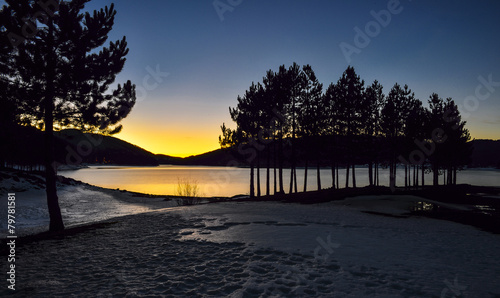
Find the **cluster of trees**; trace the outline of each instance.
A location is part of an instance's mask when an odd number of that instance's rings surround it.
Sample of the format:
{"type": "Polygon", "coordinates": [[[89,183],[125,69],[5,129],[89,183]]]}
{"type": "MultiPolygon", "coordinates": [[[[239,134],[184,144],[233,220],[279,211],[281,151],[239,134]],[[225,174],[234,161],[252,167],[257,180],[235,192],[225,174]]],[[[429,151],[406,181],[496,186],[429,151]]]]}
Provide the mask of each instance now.
{"type": "Polygon", "coordinates": [[[368,185],[379,185],[379,167],[389,167],[390,185],[395,187],[397,166],[403,163],[405,172],[404,187],[424,185],[424,172],[433,171],[433,184],[438,184],[438,175],[446,174],[445,184],[456,184],[456,172],[467,164],[471,155],[470,137],[456,105],[451,98],[444,100],[436,94],[430,95],[429,108],[424,107],[407,85],[402,86],[396,83],[386,96],[381,85],[377,80],[367,87],[352,67],[348,67],[336,83],[331,83],[325,90],[309,64],[301,67],[295,63],[289,67],[281,66],[277,72],[269,70],[261,82],[253,83],[243,96],[237,96],[237,107],[229,108],[231,117],[237,127],[233,130],[221,125],[222,135],[218,138],[222,148],[235,147],[250,165],[250,196],[261,196],[260,181],[260,166],[262,158],[266,158],[266,195],[270,195],[270,169],[274,169],[274,193],[284,193],[283,171],[285,162],[290,169],[289,193],[298,191],[296,170],[298,161],[306,168],[303,190],[307,190],[307,173],[310,162],[315,162],[317,173],[317,187],[321,190],[320,166],[331,166],[332,188],[339,188],[339,167],[345,168],[345,187],[356,186],[356,165],[368,165],[368,185]],[[253,176],[257,177],[257,194],[253,176]]]}
{"type": "Polygon", "coordinates": [[[54,150],[55,139],[53,131],[66,128],[75,128],[94,133],[111,134],[119,132],[121,128],[120,121],[129,114],[135,102],[135,86],[129,81],[112,89],[116,76],[123,68],[128,50],[125,38],[104,46],[114,22],[116,11],[112,5],[91,14],[82,12],[87,0],[74,0],[70,1],[54,0],[39,1],[25,0],[7,0],[0,12],[0,86],[1,135],[4,146],[0,148],[3,152],[9,151],[8,142],[20,136],[9,134],[10,128],[15,125],[34,126],[44,131],[44,148],[38,148],[43,152],[46,175],[46,190],[48,207],[50,218],[50,230],[62,230],[64,227],[59,206],[56,185],[56,166],[54,150]]]}

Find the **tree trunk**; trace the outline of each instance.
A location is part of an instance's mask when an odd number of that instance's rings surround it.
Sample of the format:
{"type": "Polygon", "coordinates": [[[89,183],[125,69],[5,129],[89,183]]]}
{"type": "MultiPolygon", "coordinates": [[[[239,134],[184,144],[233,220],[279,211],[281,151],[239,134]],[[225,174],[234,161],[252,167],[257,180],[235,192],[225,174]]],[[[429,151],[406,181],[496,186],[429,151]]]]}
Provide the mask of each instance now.
{"type": "Polygon", "coordinates": [[[433,185],[436,186],[438,185],[438,167],[439,166],[435,165],[433,167],[433,185]]]}
{"type": "Polygon", "coordinates": [[[338,190],[340,188],[339,181],[339,168],[337,162],[335,166],[336,168],[336,186],[338,190]]]}
{"type": "Polygon", "coordinates": [[[368,170],[369,182],[369,186],[373,186],[373,165],[371,161],[370,161],[368,165],[368,170]]]}
{"type": "Polygon", "coordinates": [[[318,190],[321,190],[321,182],[320,167],[320,162],[318,159],[317,164],[317,184],[318,190]]]}
{"type": "Polygon", "coordinates": [[[396,185],[395,172],[395,167],[393,162],[391,162],[390,165],[389,169],[390,171],[390,182],[389,180],[390,187],[393,191],[394,190],[396,185]]]}
{"type": "Polygon", "coordinates": [[[421,166],[421,183],[422,189],[425,185],[425,176],[424,178],[425,172],[425,167],[423,163],[421,166]]]}
{"type": "Polygon", "coordinates": [[[296,194],[298,191],[297,175],[297,170],[295,166],[294,171],[294,188],[296,194]]]}
{"type": "Polygon", "coordinates": [[[284,193],[283,174],[283,137],[282,133],[280,133],[279,154],[280,158],[279,163],[279,191],[282,195],[284,193]]]}
{"type": "MultiPolygon", "coordinates": [[[[44,105],[45,134],[45,163],[46,185],[46,190],[48,210],[50,219],[49,230],[52,231],[57,231],[64,230],[64,225],[58,201],[56,182],[57,176],[55,164],[54,149],[53,119],[54,101],[55,92],[53,83],[55,78],[55,58],[50,54],[48,58],[48,63],[46,71],[47,79],[47,86],[45,92],[44,105]]],[[[49,40],[48,44],[51,44],[53,33],[53,24],[51,19],[48,23],[49,30],[48,35],[49,40]]]]}
{"type": "Polygon", "coordinates": [[[355,166],[353,163],[352,168],[352,176],[353,188],[356,188],[356,183],[355,170],[355,166]]]}
{"type": "Polygon", "coordinates": [[[349,175],[350,165],[348,164],[346,164],[346,179],[345,188],[346,188],[350,187],[348,186],[349,184],[349,175]]]}
{"type": "Polygon", "coordinates": [[[270,194],[270,147],[268,143],[267,147],[267,151],[266,149],[267,155],[267,160],[266,177],[266,195],[269,196],[270,194]]]}
{"type": "Polygon", "coordinates": [[[250,167],[250,198],[254,198],[255,196],[254,179],[254,163],[252,160],[250,167]]]}
{"type": "Polygon", "coordinates": [[[408,168],[407,164],[404,165],[405,177],[405,189],[409,188],[408,187],[408,168]]]}
{"type": "MultiPolygon", "coordinates": [[[[45,123],[46,161],[45,165],[46,171],[45,170],[46,178],[46,190],[48,210],[50,219],[49,231],[57,231],[64,230],[64,225],[58,201],[57,191],[56,184],[57,175],[55,166],[54,149],[53,123],[51,117],[47,117],[47,111],[46,114],[45,123]]],[[[52,114],[51,110],[49,113],[52,114]]]]}
{"type": "Polygon", "coordinates": [[[261,195],[260,177],[260,154],[258,151],[257,156],[257,197],[260,197],[261,195]]]}
{"type": "Polygon", "coordinates": [[[307,180],[308,176],[307,178],[308,172],[308,163],[307,152],[306,154],[305,161],[304,178],[304,186],[303,191],[306,192],[307,190],[307,180]]]}
{"type": "Polygon", "coordinates": [[[276,147],[276,143],[274,140],[273,145],[273,159],[274,157],[273,164],[273,169],[274,177],[273,175],[274,181],[273,186],[274,188],[274,192],[272,193],[276,194],[277,192],[277,160],[276,147]]]}
{"type": "Polygon", "coordinates": [[[333,161],[331,165],[332,182],[332,189],[335,189],[336,187],[335,178],[336,180],[335,173],[335,164],[333,161]]]}
{"type": "Polygon", "coordinates": [[[455,166],[454,170],[453,181],[453,185],[456,185],[457,183],[457,169],[455,166]]]}
{"type": "Polygon", "coordinates": [[[415,165],[415,187],[418,188],[419,182],[419,169],[418,165],[419,164],[415,165]]]}

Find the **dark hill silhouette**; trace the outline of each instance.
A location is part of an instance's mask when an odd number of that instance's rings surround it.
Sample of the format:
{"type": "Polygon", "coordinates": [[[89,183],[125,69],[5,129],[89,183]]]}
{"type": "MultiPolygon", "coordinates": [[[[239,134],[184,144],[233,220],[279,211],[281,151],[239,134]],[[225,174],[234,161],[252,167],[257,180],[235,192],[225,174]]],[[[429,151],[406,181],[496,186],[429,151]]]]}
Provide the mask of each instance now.
{"type": "Polygon", "coordinates": [[[140,165],[157,166],[158,162],[154,154],[145,150],[140,147],[114,137],[87,133],[82,133],[80,130],[69,129],[54,133],[57,137],[61,138],[72,146],[75,150],[67,149],[66,163],[114,164],[121,165],[140,165]]]}
{"type": "Polygon", "coordinates": [[[160,154],[156,155],[157,159],[160,164],[183,165],[194,165],[217,166],[241,166],[246,165],[237,154],[237,150],[228,148],[226,149],[219,149],[204,153],[199,155],[191,156],[183,158],[160,154]]]}
{"type": "MultiPolygon", "coordinates": [[[[0,157],[1,165],[13,166],[13,164],[26,170],[36,170],[41,169],[40,166],[44,164],[44,155],[43,151],[45,139],[42,131],[32,127],[16,125],[13,124],[8,127],[7,135],[3,136],[1,143],[0,157]]],[[[54,145],[55,161],[58,163],[64,163],[65,155],[64,149],[70,144],[61,138],[55,138],[55,147],[54,145]]]]}
{"type": "MultiPolygon", "coordinates": [[[[56,141],[55,152],[57,162],[61,164],[70,164],[74,165],[87,164],[141,165],[148,166],[155,166],[159,164],[184,165],[227,166],[249,166],[236,148],[219,149],[198,155],[183,158],[160,154],[156,155],[135,145],[114,137],[85,133],[73,129],[63,130],[55,133],[56,141]]],[[[31,127],[16,126],[11,129],[11,135],[16,136],[9,142],[9,150],[2,152],[2,158],[8,163],[23,166],[27,169],[37,169],[37,165],[43,164],[43,155],[40,150],[43,146],[44,139],[41,131],[31,127]]],[[[469,167],[493,167],[500,168],[500,157],[498,153],[500,149],[500,140],[473,140],[471,142],[474,149],[469,167]]],[[[261,152],[262,156],[262,167],[265,162],[265,152],[261,152]]],[[[288,149],[285,145],[285,155],[289,155],[288,149]]],[[[299,160],[297,165],[301,166],[303,161],[299,160]]],[[[285,166],[290,165],[285,161],[285,166]]],[[[324,166],[329,166],[325,161],[324,166]]]]}
{"type": "Polygon", "coordinates": [[[472,143],[474,149],[472,155],[472,161],[470,165],[472,167],[495,167],[500,169],[500,155],[499,157],[500,149],[500,140],[473,140],[472,143]]]}
{"type": "MultiPolygon", "coordinates": [[[[87,133],[82,133],[81,131],[73,129],[66,130],[55,132],[55,160],[57,164],[77,166],[83,164],[103,164],[157,166],[158,162],[154,154],[139,147],[114,137],[87,133]]],[[[19,166],[27,170],[39,170],[44,163],[43,148],[45,140],[42,131],[32,127],[13,125],[9,131],[9,136],[5,143],[9,145],[8,148],[4,148],[0,151],[2,164],[4,164],[8,167],[19,166]]]]}
{"type": "MultiPolygon", "coordinates": [[[[185,165],[227,166],[232,165],[245,166],[249,165],[242,156],[238,154],[238,150],[234,148],[226,148],[224,149],[219,149],[202,154],[183,158],[176,157],[160,154],[156,154],[159,164],[185,165]]],[[[495,167],[500,169],[500,157],[497,152],[500,152],[500,140],[473,140],[471,142],[473,149],[471,161],[468,166],[471,167],[495,167]]],[[[264,165],[266,158],[265,152],[261,152],[262,166],[264,165]]],[[[284,149],[286,156],[290,155],[289,149],[286,145],[284,149]]],[[[326,160],[322,162],[322,166],[330,166],[326,160]]],[[[303,161],[299,160],[297,164],[299,166],[303,166],[303,161]]],[[[285,161],[285,166],[289,166],[289,162],[285,161]]],[[[299,139],[297,143],[301,143],[299,139]]]]}

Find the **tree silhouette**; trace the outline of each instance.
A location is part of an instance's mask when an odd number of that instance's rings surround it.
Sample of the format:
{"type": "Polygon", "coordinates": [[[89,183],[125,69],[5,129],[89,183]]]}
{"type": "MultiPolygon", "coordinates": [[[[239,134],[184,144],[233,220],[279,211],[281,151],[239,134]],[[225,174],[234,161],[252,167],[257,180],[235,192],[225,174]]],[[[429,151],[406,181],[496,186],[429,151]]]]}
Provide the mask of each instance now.
{"type": "Polygon", "coordinates": [[[380,126],[380,110],[384,100],[383,87],[376,79],[372,84],[365,89],[362,107],[362,120],[363,119],[361,128],[365,136],[366,146],[364,146],[367,158],[368,166],[369,185],[371,186],[375,184],[374,180],[375,180],[373,167],[374,163],[377,170],[378,153],[379,147],[378,149],[376,139],[380,134],[381,129],[380,126]]]}
{"type": "MultiPolygon", "coordinates": [[[[324,128],[323,135],[328,138],[329,151],[332,174],[332,188],[339,188],[340,186],[338,182],[338,164],[341,156],[345,154],[345,150],[339,146],[337,140],[340,133],[340,114],[337,92],[338,94],[337,84],[331,83],[326,90],[322,100],[324,110],[323,117],[324,117],[323,121],[324,128]]],[[[321,187],[320,179],[318,177],[318,189],[322,188],[321,187]]],[[[318,169],[320,167],[318,159],[318,169]]]]}
{"type": "MultiPolygon", "coordinates": [[[[411,116],[413,116],[412,112],[419,110],[419,100],[415,98],[414,94],[409,88],[407,84],[403,88],[403,92],[400,103],[400,116],[402,119],[403,126],[402,127],[402,143],[400,143],[400,147],[398,148],[399,154],[406,153],[413,147],[412,144],[413,139],[417,132],[413,126],[411,116]]],[[[408,187],[409,183],[410,183],[409,178],[410,164],[405,162],[404,164],[405,170],[405,187],[408,187]]]]}
{"type": "MultiPolygon", "coordinates": [[[[427,117],[428,111],[423,106],[421,101],[413,98],[409,105],[408,115],[405,126],[405,148],[404,155],[409,157],[415,146],[415,140],[424,140],[428,137],[426,135],[427,117]]],[[[413,166],[413,184],[415,187],[419,185],[419,165],[422,172],[422,178],[421,183],[424,184],[424,168],[426,159],[423,153],[418,158],[418,160],[411,160],[409,166],[413,166]]]]}
{"type": "Polygon", "coordinates": [[[457,171],[462,170],[466,165],[470,163],[470,157],[472,153],[472,146],[470,142],[471,137],[469,131],[465,128],[466,122],[462,120],[461,116],[455,103],[451,98],[448,98],[444,108],[446,108],[444,117],[445,125],[445,133],[448,137],[446,144],[446,150],[448,158],[448,179],[447,184],[456,185],[457,176],[457,171]]]}
{"type": "Polygon", "coordinates": [[[221,147],[223,149],[232,147],[236,142],[235,137],[235,131],[231,130],[231,129],[226,127],[225,123],[224,122],[221,126],[222,135],[219,136],[219,144],[221,147]]]}
{"type": "Polygon", "coordinates": [[[438,178],[440,169],[442,166],[443,161],[445,157],[445,152],[442,145],[446,139],[444,128],[444,124],[445,105],[443,99],[438,96],[440,95],[433,93],[428,101],[430,110],[429,117],[429,127],[432,131],[429,132],[434,135],[432,139],[434,148],[433,153],[429,157],[433,173],[433,185],[438,185],[439,183],[438,178]]]}
{"type": "Polygon", "coordinates": [[[54,162],[54,129],[77,128],[87,131],[108,134],[119,132],[121,128],[120,121],[128,115],[135,102],[135,86],[128,80],[123,86],[119,85],[113,90],[109,90],[117,75],[123,68],[128,50],[125,37],[120,41],[110,42],[108,48],[103,46],[113,25],[116,12],[113,5],[92,13],[81,13],[87,0],[60,1],[52,0],[50,8],[42,1],[19,1],[7,0],[8,6],[4,6],[1,13],[4,18],[2,30],[3,40],[9,44],[11,72],[4,76],[15,89],[23,111],[19,118],[19,122],[39,127],[45,131],[45,153],[46,189],[51,231],[64,229],[56,188],[56,166],[54,162]],[[27,35],[26,27],[32,28],[27,35]]]}
{"type": "Polygon", "coordinates": [[[382,108],[381,115],[381,125],[384,135],[387,139],[389,150],[389,154],[388,159],[390,175],[390,185],[392,189],[396,185],[397,155],[401,149],[401,145],[398,141],[404,134],[405,120],[406,122],[405,109],[409,107],[406,103],[405,90],[397,82],[391,89],[382,108]]]}
{"type": "Polygon", "coordinates": [[[275,73],[274,78],[275,82],[273,84],[274,89],[273,92],[275,104],[274,108],[279,111],[283,112],[285,118],[280,120],[277,124],[278,148],[279,183],[279,193],[285,193],[284,188],[283,172],[284,166],[284,140],[290,128],[289,113],[289,101],[292,97],[290,95],[291,91],[288,84],[288,72],[284,64],[278,68],[280,69],[275,73]]]}
{"type": "Polygon", "coordinates": [[[321,134],[324,125],[323,121],[325,118],[323,114],[322,97],[322,84],[320,83],[310,65],[305,65],[302,70],[304,82],[303,83],[303,89],[299,101],[299,112],[297,116],[299,130],[298,135],[299,138],[306,141],[302,142],[304,149],[305,170],[304,179],[304,193],[307,189],[307,174],[309,158],[310,155],[314,154],[318,160],[317,175],[319,189],[321,189],[319,167],[319,146],[318,139],[321,134]]]}
{"type": "MultiPolygon", "coordinates": [[[[265,97],[264,95],[265,103],[265,117],[268,121],[267,133],[267,137],[272,141],[273,157],[273,181],[274,190],[273,193],[276,194],[277,192],[277,175],[276,168],[277,154],[275,138],[276,138],[277,128],[279,124],[279,120],[275,119],[273,115],[273,109],[276,109],[275,102],[275,95],[277,91],[275,86],[276,82],[275,75],[274,71],[268,70],[263,78],[263,84],[265,91],[265,97]]],[[[271,144],[269,141],[266,145],[267,149],[267,158],[266,181],[266,195],[270,195],[270,178],[271,144]]]]}
{"type": "Polygon", "coordinates": [[[430,156],[430,160],[433,171],[433,185],[439,185],[438,178],[441,169],[443,172],[444,178],[444,184],[456,184],[456,172],[464,167],[469,161],[471,153],[470,136],[469,132],[465,127],[466,122],[462,120],[457,106],[451,98],[444,100],[434,93],[429,99],[430,113],[430,126],[435,148],[434,153],[430,156]]]}
{"type": "Polygon", "coordinates": [[[290,189],[289,193],[292,193],[294,189],[297,193],[296,161],[296,144],[295,140],[297,135],[298,127],[298,121],[297,121],[299,110],[300,102],[303,95],[303,90],[305,87],[306,79],[298,64],[294,62],[289,68],[287,72],[287,78],[285,86],[290,91],[289,95],[290,97],[287,101],[287,108],[291,124],[291,151],[290,184],[290,189]]]}
{"type": "MultiPolygon", "coordinates": [[[[229,109],[232,120],[237,123],[237,130],[240,135],[238,139],[239,147],[239,151],[248,155],[246,160],[250,163],[251,168],[250,177],[250,197],[255,197],[255,191],[254,170],[258,153],[261,149],[262,144],[258,144],[259,132],[261,128],[261,119],[260,121],[261,112],[260,108],[264,90],[260,83],[255,84],[253,81],[251,87],[246,91],[244,96],[238,96],[237,100],[238,104],[237,107],[229,109]],[[249,148],[244,149],[245,146],[249,148]]],[[[260,183],[258,183],[258,192],[260,195],[260,183]]],[[[258,177],[258,182],[260,182],[260,178],[258,177]]]]}
{"type": "MultiPolygon", "coordinates": [[[[274,161],[274,193],[283,193],[283,169],[285,161],[290,167],[290,193],[297,190],[296,163],[303,162],[305,175],[303,190],[307,191],[309,161],[316,159],[317,187],[321,189],[320,169],[325,157],[330,159],[332,174],[332,188],[339,187],[338,165],[345,166],[346,189],[348,187],[352,169],[352,186],[356,187],[355,165],[368,164],[368,185],[379,185],[378,165],[389,165],[389,183],[391,188],[396,186],[397,167],[402,163],[405,168],[404,187],[423,185],[426,162],[431,162],[435,183],[441,170],[445,172],[446,184],[456,184],[456,172],[469,162],[470,152],[469,134],[454,102],[450,98],[445,102],[434,93],[429,101],[430,110],[426,109],[407,85],[402,86],[396,83],[385,97],[382,85],[376,80],[365,89],[364,82],[356,73],[353,67],[349,66],[336,83],[331,83],[322,95],[322,86],[310,65],[300,67],[295,63],[287,69],[283,64],[277,72],[267,71],[262,83],[252,84],[243,97],[238,97],[238,107],[229,110],[238,128],[234,131],[221,127],[223,134],[219,139],[222,148],[236,142],[244,154],[250,154],[251,178],[251,196],[254,196],[254,158],[259,172],[259,159],[265,148],[267,153],[266,195],[270,193],[270,181],[271,154],[274,161]],[[416,145],[423,145],[437,149],[432,152],[414,154],[416,145]],[[411,156],[409,163],[403,156],[411,156]],[[419,170],[422,176],[419,183],[419,170]]],[[[260,194],[260,181],[257,173],[257,196],[260,194]]]]}
{"type": "Polygon", "coordinates": [[[344,136],[347,147],[346,164],[346,188],[349,184],[349,169],[352,165],[352,178],[353,187],[356,188],[355,165],[355,160],[356,156],[354,151],[358,149],[355,143],[355,138],[359,133],[361,128],[361,124],[364,119],[361,119],[362,115],[361,113],[364,89],[364,83],[356,73],[353,67],[349,66],[344,72],[342,76],[338,81],[336,85],[337,89],[336,95],[338,99],[337,103],[339,126],[339,133],[344,136]]]}

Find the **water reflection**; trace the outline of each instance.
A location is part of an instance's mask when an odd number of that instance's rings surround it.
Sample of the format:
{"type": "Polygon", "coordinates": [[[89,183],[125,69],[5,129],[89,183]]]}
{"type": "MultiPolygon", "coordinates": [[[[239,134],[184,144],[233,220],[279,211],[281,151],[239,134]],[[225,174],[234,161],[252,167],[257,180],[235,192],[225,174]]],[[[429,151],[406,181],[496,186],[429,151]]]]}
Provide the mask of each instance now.
{"type": "MultiPolygon", "coordinates": [[[[157,167],[140,167],[98,166],[72,171],[64,171],[59,174],[94,185],[115,189],[122,189],[145,193],[163,195],[175,195],[179,179],[188,179],[192,181],[197,181],[202,196],[218,196],[229,197],[240,194],[249,194],[249,180],[250,168],[196,166],[175,166],[164,165],[157,167]]],[[[500,171],[484,170],[468,170],[460,172],[457,176],[458,183],[464,183],[487,186],[500,186],[500,171]]],[[[362,187],[368,185],[368,170],[364,166],[356,169],[357,186],[362,187]]],[[[322,186],[328,189],[332,184],[331,169],[325,168],[320,171],[322,186]]],[[[316,171],[309,170],[307,177],[308,182],[307,191],[317,190],[316,171]]],[[[389,169],[380,169],[380,184],[388,187],[389,175],[389,169]]],[[[305,172],[303,168],[297,168],[297,182],[303,190],[305,172]]],[[[261,192],[265,195],[266,183],[266,172],[263,168],[260,172],[261,192]]],[[[404,171],[398,171],[397,186],[404,184],[404,171]]],[[[339,177],[339,183],[340,187],[345,187],[345,176],[342,170],[339,177]]],[[[285,185],[289,185],[290,174],[288,170],[283,171],[285,185]]],[[[425,175],[425,179],[427,186],[432,180],[432,173],[425,175]]],[[[273,175],[271,172],[270,183],[270,189],[273,190],[273,175]]],[[[288,191],[287,186],[284,191],[288,191]]]]}

